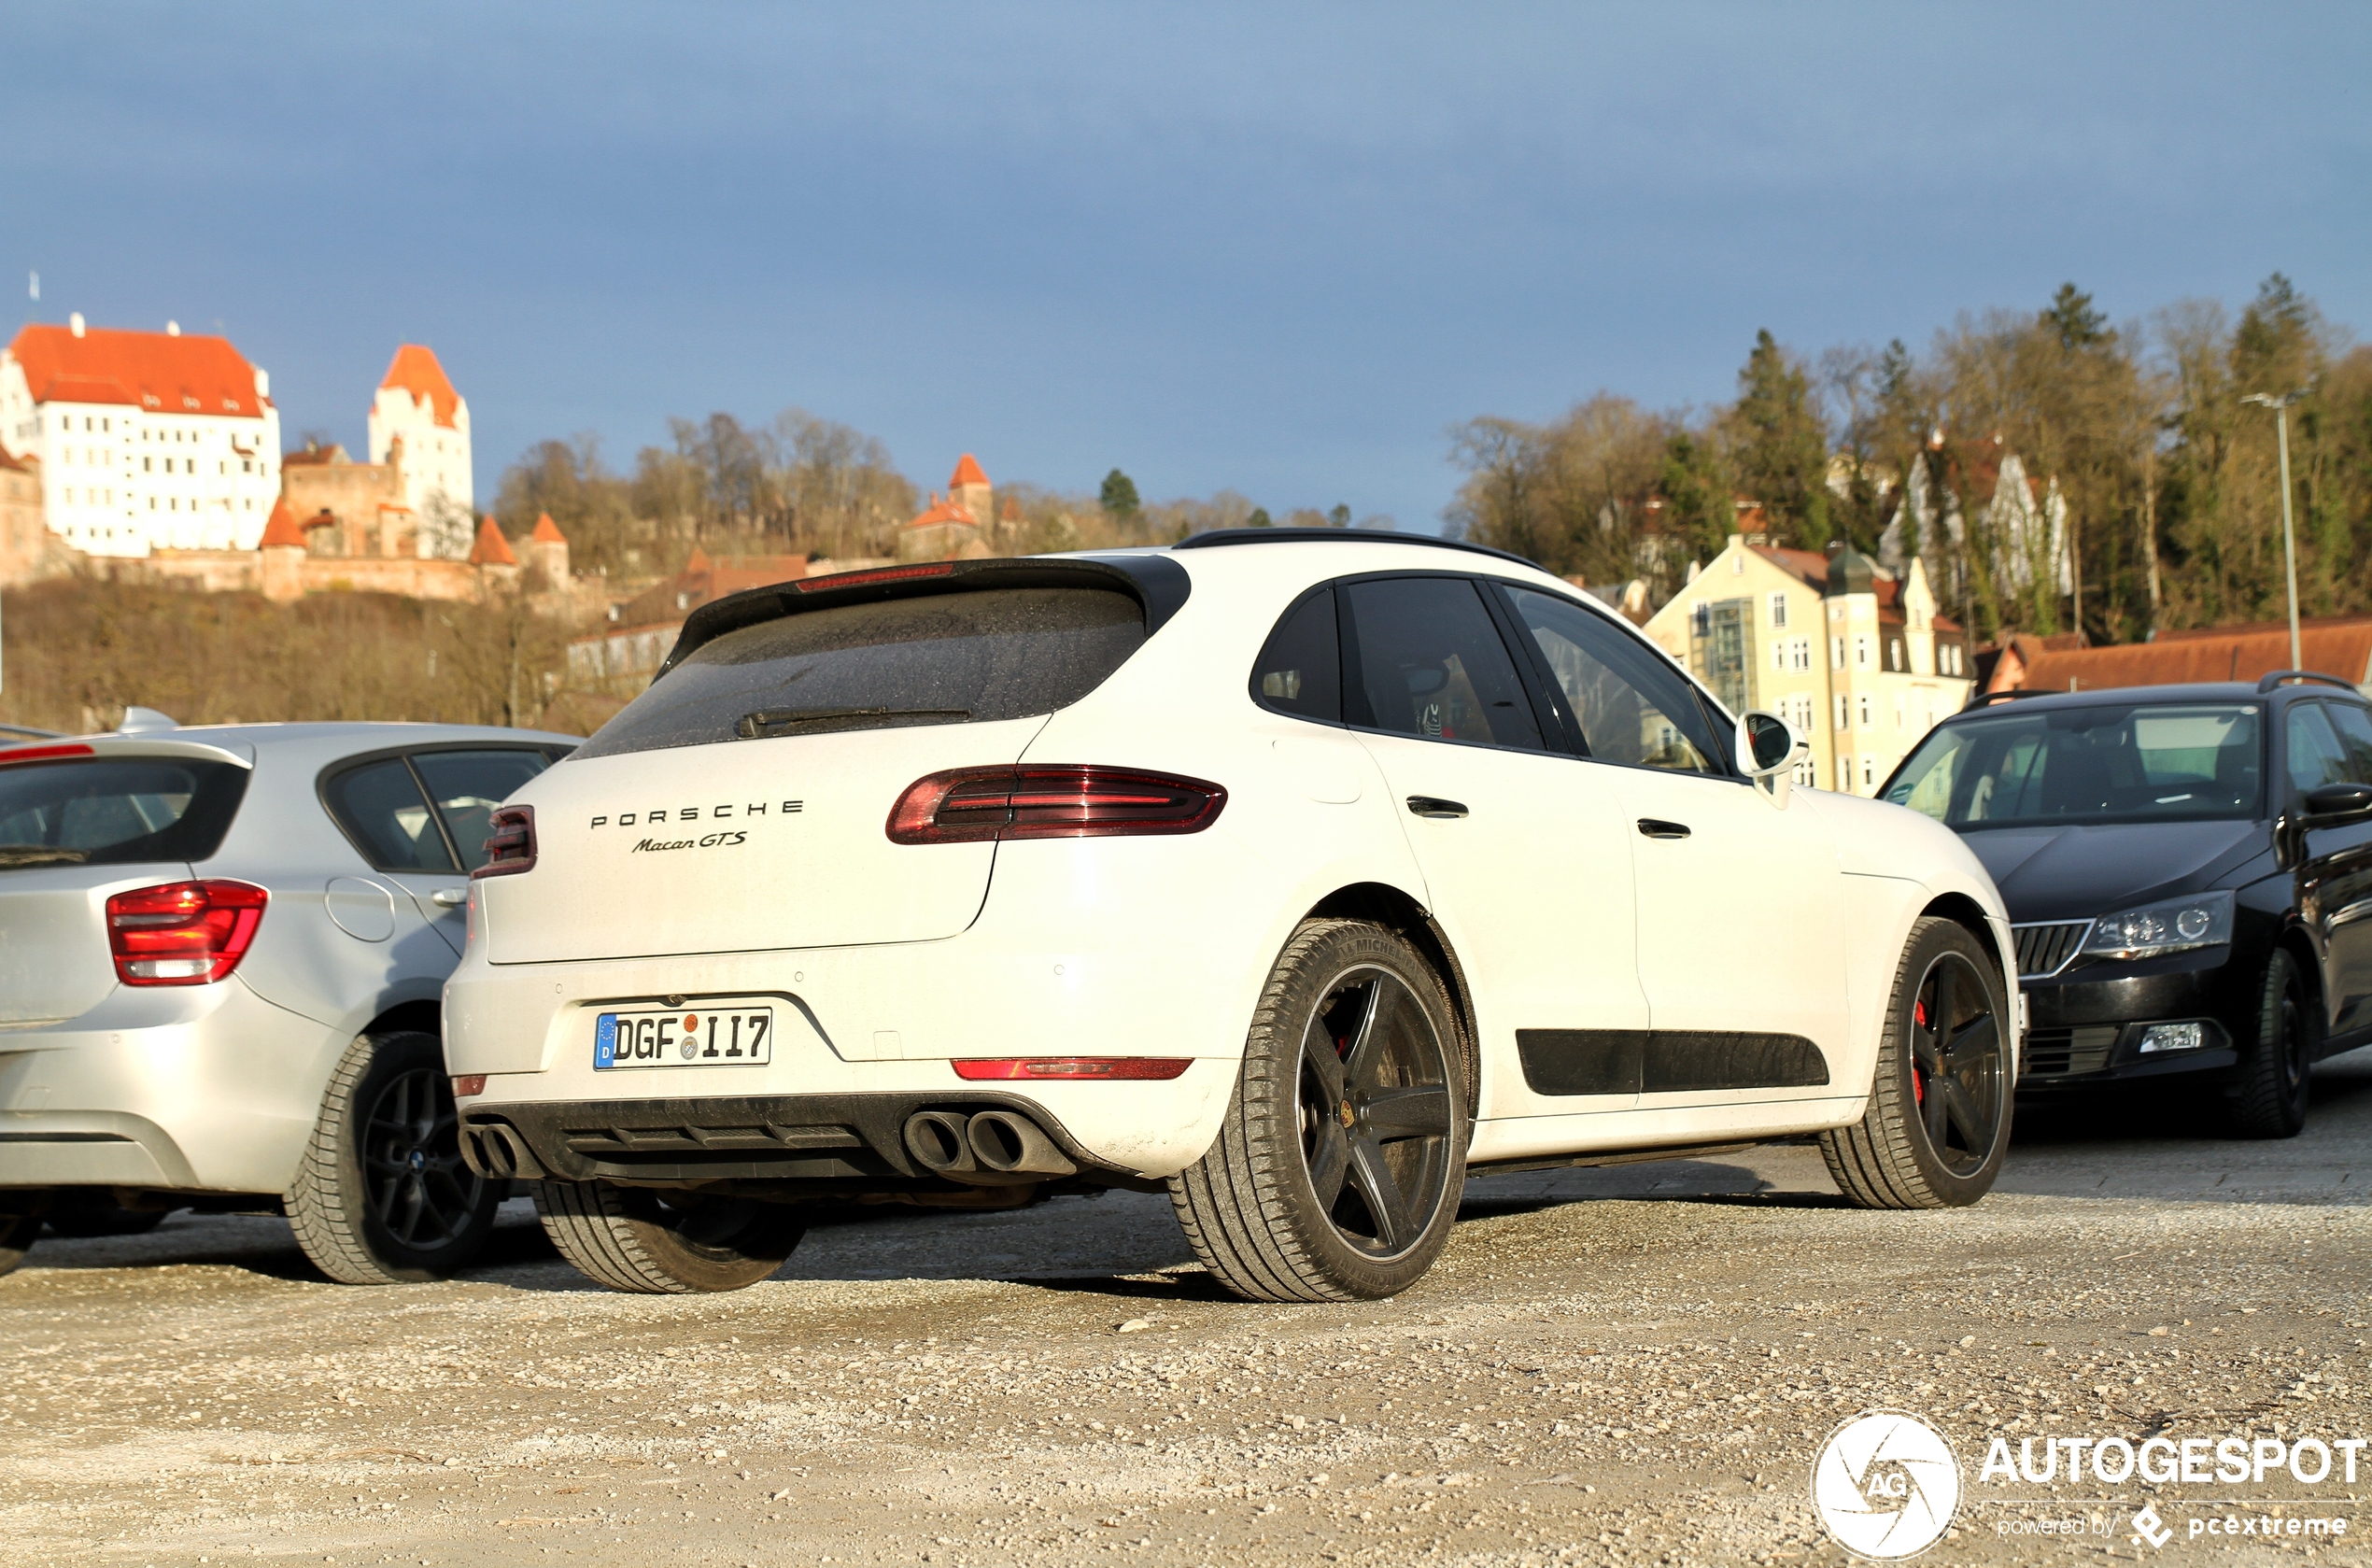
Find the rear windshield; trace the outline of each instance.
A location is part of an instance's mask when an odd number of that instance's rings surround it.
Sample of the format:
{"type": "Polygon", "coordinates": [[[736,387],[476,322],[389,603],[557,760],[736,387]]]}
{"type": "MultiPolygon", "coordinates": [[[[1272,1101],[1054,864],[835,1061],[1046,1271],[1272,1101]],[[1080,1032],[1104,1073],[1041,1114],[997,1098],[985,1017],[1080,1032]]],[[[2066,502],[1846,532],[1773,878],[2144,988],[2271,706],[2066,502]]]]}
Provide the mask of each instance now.
{"type": "Polygon", "coordinates": [[[47,865],[105,865],[163,861],[202,861],[215,854],[247,785],[248,770],[227,763],[175,758],[82,759],[0,768],[0,870],[47,865]]]}
{"type": "Polygon", "coordinates": [[[818,609],[738,629],[707,643],[614,717],[574,754],[586,757],[751,739],[915,725],[996,721],[1049,713],[1083,698],[1131,656],[1146,638],[1142,609],[1125,593],[1097,588],[1013,586],[818,609]]]}
{"type": "Polygon", "coordinates": [[[1958,828],[2074,823],[2255,818],[2262,797],[2263,748],[2261,712],[2255,704],[2140,705],[2063,708],[2022,714],[2013,710],[1954,722],[1931,732],[1890,783],[1885,797],[1958,828]]]}

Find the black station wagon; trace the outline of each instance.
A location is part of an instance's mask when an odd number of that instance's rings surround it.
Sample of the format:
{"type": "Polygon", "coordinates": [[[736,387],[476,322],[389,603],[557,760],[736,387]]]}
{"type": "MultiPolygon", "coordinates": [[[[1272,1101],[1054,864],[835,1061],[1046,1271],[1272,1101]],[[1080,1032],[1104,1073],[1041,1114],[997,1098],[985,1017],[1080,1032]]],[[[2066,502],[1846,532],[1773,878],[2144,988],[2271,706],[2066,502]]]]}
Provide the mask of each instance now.
{"type": "Polygon", "coordinates": [[[2280,671],[2257,683],[2109,689],[1984,701],[1936,727],[1887,780],[1883,798],[1933,816],[1962,834],[1995,879],[2012,920],[2030,1022],[2017,1089],[2028,1096],[2154,1081],[2222,1095],[2237,1130],[2256,1137],[2293,1137],[2305,1123],[2311,1062],[2372,1041],[2372,702],[2337,676],[2280,671]]]}

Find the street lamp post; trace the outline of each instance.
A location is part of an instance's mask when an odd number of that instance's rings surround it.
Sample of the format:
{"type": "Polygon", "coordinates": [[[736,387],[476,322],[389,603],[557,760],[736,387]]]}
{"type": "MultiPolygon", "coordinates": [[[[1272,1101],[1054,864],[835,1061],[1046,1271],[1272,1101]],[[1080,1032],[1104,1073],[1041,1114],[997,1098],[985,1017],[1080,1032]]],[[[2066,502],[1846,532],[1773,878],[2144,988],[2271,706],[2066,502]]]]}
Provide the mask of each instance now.
{"type": "Polygon", "coordinates": [[[2289,631],[2291,658],[2290,669],[2302,669],[2302,660],[2294,530],[2292,516],[2292,490],[2286,434],[2286,408],[2305,394],[2306,388],[2300,388],[2277,399],[2266,394],[2246,394],[2242,402],[2270,408],[2276,412],[2287,584],[2289,631]]]}

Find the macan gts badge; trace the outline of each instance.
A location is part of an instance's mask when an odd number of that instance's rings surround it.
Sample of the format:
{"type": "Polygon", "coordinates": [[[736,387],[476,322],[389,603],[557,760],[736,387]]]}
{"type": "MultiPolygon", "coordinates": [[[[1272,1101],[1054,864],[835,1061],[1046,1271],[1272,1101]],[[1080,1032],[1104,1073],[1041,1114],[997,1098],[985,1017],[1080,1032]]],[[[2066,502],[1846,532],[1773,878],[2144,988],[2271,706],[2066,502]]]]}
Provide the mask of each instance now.
{"type": "MultiPolygon", "coordinates": [[[[746,828],[710,828],[690,839],[658,839],[647,836],[632,845],[633,854],[695,849],[739,847],[749,841],[746,828]]],[[[691,824],[703,822],[703,808],[698,806],[662,809],[592,816],[588,831],[614,825],[622,828],[670,823],[691,824]]],[[[777,807],[767,801],[747,802],[737,811],[729,802],[705,807],[706,822],[735,820],[747,822],[778,809],[781,815],[798,814],[804,808],[800,799],[784,799],[777,807]]]]}
{"type": "Polygon", "coordinates": [[[488,1180],[527,1182],[561,1252],[596,1280],[637,1291],[727,1290],[766,1278],[790,1255],[814,1202],[996,1208],[1100,1188],[1166,1192],[1193,1250],[1226,1287],[1253,1300],[1339,1300],[1387,1296],[1419,1279],[1447,1241],[1466,1176],[1815,1135],[1852,1202],[1904,1209],[1974,1202],[1991,1188],[2007,1143],[2020,1019],[2001,899],[1969,849],[1947,828],[1901,807],[1791,786],[1801,742],[1777,716],[1730,713],[1638,630],[1527,561],[1441,540],[1275,530],[1196,536],[1172,548],[900,566],[778,584],[699,607],[653,685],[573,754],[502,803],[443,1011],[466,1158],[488,1180]]]}

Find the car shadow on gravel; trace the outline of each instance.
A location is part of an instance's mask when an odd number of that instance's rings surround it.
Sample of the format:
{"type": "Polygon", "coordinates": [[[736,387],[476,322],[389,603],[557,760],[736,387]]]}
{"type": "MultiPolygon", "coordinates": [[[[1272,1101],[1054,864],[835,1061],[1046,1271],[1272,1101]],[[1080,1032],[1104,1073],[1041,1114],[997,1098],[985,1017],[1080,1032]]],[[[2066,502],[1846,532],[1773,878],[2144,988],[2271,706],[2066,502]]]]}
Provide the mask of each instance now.
{"type": "MultiPolygon", "coordinates": [[[[74,1238],[45,1232],[21,1265],[18,1278],[35,1277],[46,1269],[66,1273],[172,1266],[229,1268],[264,1279],[301,1284],[325,1284],[330,1282],[297,1245],[286,1221],[274,1216],[205,1214],[185,1209],[167,1216],[154,1230],[134,1236],[74,1238]]],[[[462,1278],[539,1264],[558,1264],[558,1255],[534,1219],[531,1206],[515,1199],[504,1207],[487,1244],[462,1278]]]]}

